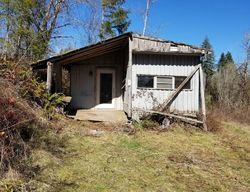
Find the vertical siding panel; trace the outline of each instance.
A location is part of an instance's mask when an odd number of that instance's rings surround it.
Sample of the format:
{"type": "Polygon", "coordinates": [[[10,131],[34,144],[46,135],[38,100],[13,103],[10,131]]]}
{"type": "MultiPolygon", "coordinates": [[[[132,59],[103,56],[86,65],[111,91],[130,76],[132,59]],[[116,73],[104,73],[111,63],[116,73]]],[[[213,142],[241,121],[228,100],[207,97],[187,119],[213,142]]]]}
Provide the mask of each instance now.
{"type": "MultiPolygon", "coordinates": [[[[192,72],[194,68],[194,64],[198,64],[196,57],[184,56],[163,55],[143,54],[134,54],[133,58],[133,64],[132,69],[133,77],[137,77],[137,74],[160,75],[183,76],[187,76],[192,72]]],[[[185,90],[180,93],[176,99],[172,104],[170,108],[171,111],[178,111],[186,113],[189,112],[198,112],[199,109],[198,104],[198,97],[197,74],[191,80],[191,90],[185,90]]],[[[153,92],[153,96],[160,104],[173,92],[169,90],[157,90],[159,89],[151,90],[145,90],[137,89],[137,81],[133,81],[133,92],[132,90],[133,98],[133,107],[147,109],[151,109],[154,107],[154,103],[151,96],[150,96],[149,92],[153,92]],[[138,94],[139,91],[142,94],[138,94]]]]}

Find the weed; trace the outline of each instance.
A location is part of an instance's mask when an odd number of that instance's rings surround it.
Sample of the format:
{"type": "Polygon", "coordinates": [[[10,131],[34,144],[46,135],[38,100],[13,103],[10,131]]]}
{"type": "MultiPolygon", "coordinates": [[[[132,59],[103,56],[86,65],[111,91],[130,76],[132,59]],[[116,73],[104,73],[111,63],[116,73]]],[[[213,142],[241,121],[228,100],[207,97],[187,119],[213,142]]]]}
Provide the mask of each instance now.
{"type": "Polygon", "coordinates": [[[154,130],[158,130],[160,126],[158,122],[151,120],[149,120],[145,119],[147,120],[142,120],[139,122],[135,122],[134,125],[136,128],[141,129],[154,130]]]}
{"type": "Polygon", "coordinates": [[[221,119],[218,119],[218,114],[214,113],[216,112],[210,111],[212,112],[207,113],[207,122],[206,120],[208,131],[215,132],[221,131],[223,127],[221,121],[221,119]]]}

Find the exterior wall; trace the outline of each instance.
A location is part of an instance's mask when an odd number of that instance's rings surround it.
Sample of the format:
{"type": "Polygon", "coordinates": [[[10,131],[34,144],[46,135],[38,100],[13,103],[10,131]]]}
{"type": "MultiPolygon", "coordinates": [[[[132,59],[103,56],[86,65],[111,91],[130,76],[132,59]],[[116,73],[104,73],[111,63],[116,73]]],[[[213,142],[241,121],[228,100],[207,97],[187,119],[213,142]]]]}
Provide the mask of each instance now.
{"type": "MultiPolygon", "coordinates": [[[[132,103],[133,113],[132,117],[136,119],[138,114],[136,112],[138,108],[141,109],[152,110],[153,107],[157,107],[158,105],[163,103],[171,94],[175,90],[157,89],[145,89],[137,88],[137,75],[150,75],[183,76],[187,76],[195,69],[195,65],[199,64],[199,57],[195,56],[168,55],[150,54],[133,54],[132,77],[132,103]]],[[[181,91],[170,107],[170,112],[187,113],[195,113],[199,111],[199,73],[197,72],[191,80],[191,89],[181,91]]]]}
{"type": "Polygon", "coordinates": [[[96,90],[97,80],[97,69],[102,68],[115,69],[115,82],[116,87],[115,94],[115,109],[119,110],[123,110],[123,96],[121,88],[122,88],[123,72],[123,67],[124,61],[122,51],[119,51],[107,54],[77,63],[71,65],[71,94],[72,98],[71,107],[77,109],[81,108],[84,109],[88,109],[96,107],[97,103],[97,97],[96,99],[97,94],[96,90]]]}

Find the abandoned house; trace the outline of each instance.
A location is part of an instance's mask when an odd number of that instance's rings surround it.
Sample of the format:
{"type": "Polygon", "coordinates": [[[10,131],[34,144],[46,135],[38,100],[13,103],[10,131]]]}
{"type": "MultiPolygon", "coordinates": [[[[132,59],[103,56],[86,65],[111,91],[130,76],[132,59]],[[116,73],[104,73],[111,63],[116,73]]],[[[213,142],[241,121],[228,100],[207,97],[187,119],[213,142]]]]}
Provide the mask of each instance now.
{"type": "Polygon", "coordinates": [[[72,99],[70,104],[71,108],[78,109],[89,109],[93,110],[106,109],[120,110],[125,112],[129,118],[138,119],[143,111],[154,112],[154,111],[163,112],[170,115],[195,116],[205,113],[203,78],[203,73],[200,63],[208,51],[200,48],[185,44],[151,37],[143,36],[133,33],[127,33],[122,35],[82,48],[64,54],[40,61],[32,65],[34,71],[44,70],[47,74],[47,85],[49,90],[53,92],[62,92],[62,69],[69,71],[70,77],[70,95],[72,99]]]}

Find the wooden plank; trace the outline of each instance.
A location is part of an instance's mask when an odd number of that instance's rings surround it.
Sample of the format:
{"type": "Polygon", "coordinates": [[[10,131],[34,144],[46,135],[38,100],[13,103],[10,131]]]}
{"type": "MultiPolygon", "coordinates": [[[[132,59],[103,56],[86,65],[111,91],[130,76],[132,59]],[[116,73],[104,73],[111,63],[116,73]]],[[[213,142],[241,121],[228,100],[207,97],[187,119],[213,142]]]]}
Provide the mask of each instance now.
{"type": "Polygon", "coordinates": [[[187,117],[182,116],[168,113],[160,112],[152,110],[142,110],[149,113],[151,113],[158,114],[166,116],[175,118],[180,119],[186,122],[190,122],[199,124],[203,124],[203,121],[201,121],[187,117]]]}
{"type": "Polygon", "coordinates": [[[203,128],[206,132],[207,131],[206,118],[206,114],[205,99],[205,93],[204,84],[203,71],[201,66],[199,69],[200,76],[199,80],[200,78],[200,91],[201,105],[201,109],[203,121],[203,128]]]}
{"type": "Polygon", "coordinates": [[[157,110],[162,111],[169,107],[169,106],[172,102],[178,95],[180,92],[188,82],[199,69],[201,65],[200,63],[199,66],[198,64],[189,76],[187,76],[187,77],[179,86],[167,99],[160,107],[160,108],[156,110],[159,111],[157,110]]]}
{"type": "Polygon", "coordinates": [[[129,38],[128,51],[128,64],[127,68],[126,83],[126,89],[128,90],[124,90],[127,92],[128,98],[127,97],[128,101],[127,102],[128,106],[127,113],[128,117],[132,117],[132,49],[133,43],[132,39],[129,38]]]}

